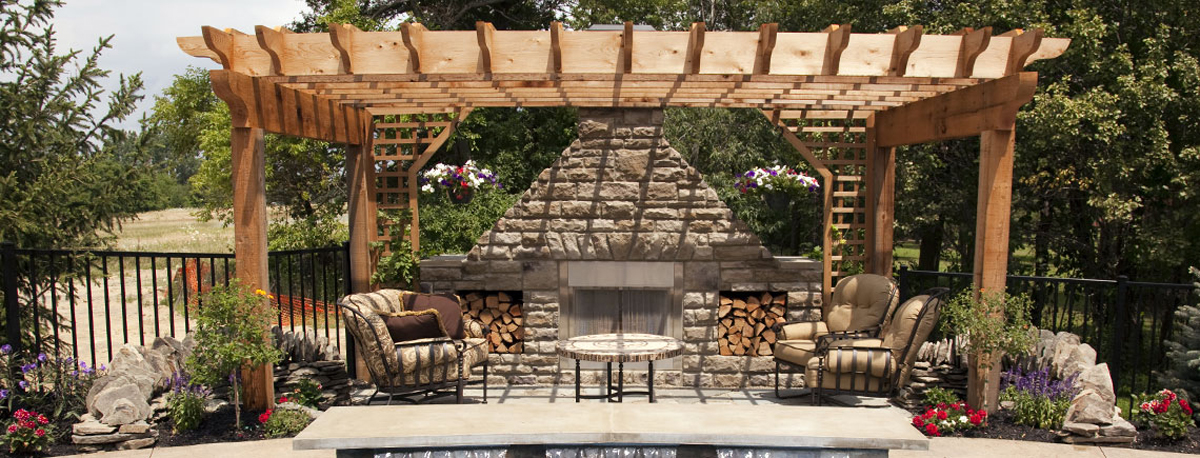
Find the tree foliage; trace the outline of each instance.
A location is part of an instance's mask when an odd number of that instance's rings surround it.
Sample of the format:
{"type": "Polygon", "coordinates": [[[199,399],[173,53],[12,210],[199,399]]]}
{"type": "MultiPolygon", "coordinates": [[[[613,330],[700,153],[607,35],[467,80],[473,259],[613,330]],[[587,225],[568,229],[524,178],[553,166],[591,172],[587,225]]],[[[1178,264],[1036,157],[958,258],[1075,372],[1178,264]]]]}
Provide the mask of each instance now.
{"type": "Polygon", "coordinates": [[[30,1],[0,0],[0,113],[5,113],[0,119],[0,239],[26,247],[68,247],[97,246],[105,243],[120,220],[133,216],[131,203],[145,190],[144,170],[137,166],[140,161],[136,140],[114,126],[133,112],[142,85],[139,75],[121,77],[117,89],[105,98],[100,82],[110,74],[99,66],[98,59],[113,37],[102,38],[90,54],[74,50],[59,54],[49,22],[61,2],[49,0],[30,1]]]}

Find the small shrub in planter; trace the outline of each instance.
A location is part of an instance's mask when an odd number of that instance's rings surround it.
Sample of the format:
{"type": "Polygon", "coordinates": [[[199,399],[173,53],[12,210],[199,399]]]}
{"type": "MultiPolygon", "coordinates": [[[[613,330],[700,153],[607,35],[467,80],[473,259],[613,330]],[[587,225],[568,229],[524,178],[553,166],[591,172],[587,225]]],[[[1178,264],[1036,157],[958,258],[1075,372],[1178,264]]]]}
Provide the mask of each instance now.
{"type": "Polygon", "coordinates": [[[190,378],[185,374],[176,373],[172,376],[171,387],[172,391],[167,396],[168,415],[172,419],[173,431],[177,433],[193,429],[199,426],[206,414],[204,407],[206,400],[210,394],[208,390],[200,385],[191,383],[190,378]]]}
{"type": "Polygon", "coordinates": [[[45,416],[36,412],[19,409],[12,414],[12,420],[5,429],[4,441],[8,444],[10,452],[16,454],[38,452],[43,450],[50,445],[53,435],[53,426],[45,416]]]}
{"type": "Polygon", "coordinates": [[[927,435],[932,436],[941,436],[950,434],[957,431],[962,431],[984,427],[987,423],[987,413],[983,410],[975,410],[971,408],[964,402],[959,401],[951,404],[942,403],[928,408],[924,413],[912,417],[912,424],[927,435]]]}
{"type": "Polygon", "coordinates": [[[1013,402],[1013,418],[1015,423],[1043,429],[1061,428],[1072,399],[1078,391],[1075,382],[1075,375],[1065,380],[1053,380],[1049,374],[1049,367],[1023,374],[1019,368],[1014,368],[1002,374],[1003,391],[1000,396],[1002,400],[1013,402]]]}
{"type": "Polygon", "coordinates": [[[1177,396],[1174,392],[1166,389],[1152,395],[1143,394],[1137,397],[1139,409],[1132,414],[1134,421],[1144,426],[1149,425],[1165,438],[1176,440],[1186,436],[1189,427],[1195,425],[1193,418],[1193,410],[1187,400],[1177,396]]]}
{"type": "Polygon", "coordinates": [[[318,408],[322,393],[320,384],[312,380],[306,379],[302,379],[292,390],[279,398],[278,403],[292,402],[304,406],[314,408],[318,408]]]}
{"type": "Polygon", "coordinates": [[[259,420],[262,424],[264,429],[265,435],[273,438],[294,436],[304,429],[312,420],[307,413],[299,410],[287,409],[269,409],[259,416],[259,420]]]}
{"type": "Polygon", "coordinates": [[[947,405],[955,403],[961,400],[952,392],[940,387],[934,387],[928,389],[924,394],[925,405],[928,406],[947,405]]]}

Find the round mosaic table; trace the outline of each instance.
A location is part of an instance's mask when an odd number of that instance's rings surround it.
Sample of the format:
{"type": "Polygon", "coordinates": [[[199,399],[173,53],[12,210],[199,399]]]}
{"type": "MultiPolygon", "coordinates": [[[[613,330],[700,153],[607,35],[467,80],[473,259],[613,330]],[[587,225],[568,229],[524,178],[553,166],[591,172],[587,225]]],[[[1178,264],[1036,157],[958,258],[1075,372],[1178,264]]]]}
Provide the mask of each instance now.
{"type": "Polygon", "coordinates": [[[683,344],[680,340],[670,337],[650,334],[621,333],[580,336],[556,342],[557,355],[575,360],[575,379],[576,403],[583,399],[606,399],[611,401],[615,397],[618,402],[623,402],[624,395],[647,395],[651,403],[655,402],[654,387],[654,361],[680,356],[683,351],[683,344]],[[606,363],[606,373],[607,379],[605,393],[598,395],[581,395],[580,361],[590,361],[606,363]],[[623,365],[627,362],[647,362],[649,366],[648,391],[625,391],[623,379],[623,365]],[[618,387],[614,392],[612,384],[612,363],[618,363],[618,387]]]}

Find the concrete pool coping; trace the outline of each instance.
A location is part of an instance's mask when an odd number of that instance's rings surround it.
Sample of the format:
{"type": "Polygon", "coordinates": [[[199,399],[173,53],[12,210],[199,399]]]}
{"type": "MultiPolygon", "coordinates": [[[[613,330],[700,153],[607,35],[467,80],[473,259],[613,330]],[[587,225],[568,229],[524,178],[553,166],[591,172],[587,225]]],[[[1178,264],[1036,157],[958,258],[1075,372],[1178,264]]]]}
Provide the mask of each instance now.
{"type": "Polygon", "coordinates": [[[576,403],[555,404],[509,404],[333,407],[292,440],[294,450],[416,449],[423,448],[447,449],[515,445],[571,444],[694,445],[728,447],[863,450],[928,450],[929,440],[910,426],[908,417],[890,409],[763,405],[756,406],[738,405],[576,403]]]}

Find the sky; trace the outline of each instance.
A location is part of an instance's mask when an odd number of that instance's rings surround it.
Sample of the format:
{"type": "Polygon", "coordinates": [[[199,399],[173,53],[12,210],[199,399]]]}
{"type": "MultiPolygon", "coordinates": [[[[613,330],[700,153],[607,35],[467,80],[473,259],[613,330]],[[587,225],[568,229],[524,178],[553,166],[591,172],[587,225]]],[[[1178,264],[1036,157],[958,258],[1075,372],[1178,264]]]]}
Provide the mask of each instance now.
{"type": "Polygon", "coordinates": [[[115,35],[111,42],[112,47],[101,54],[100,67],[113,72],[105,85],[110,91],[117,86],[117,75],[141,72],[145,88],[142,94],[146,97],[139,105],[136,113],[119,126],[128,129],[138,128],[137,120],[153,106],[153,97],[171,84],[174,75],[182,72],[190,65],[210,69],[219,68],[218,64],[208,59],[191,57],[180,50],[174,39],[179,36],[199,36],[205,24],[221,29],[230,28],[253,34],[255,25],[276,26],[286,25],[296,19],[305,8],[303,0],[66,0],[66,4],[55,12],[54,25],[60,55],[68,49],[82,50],[87,55],[102,36],[115,35]]]}

